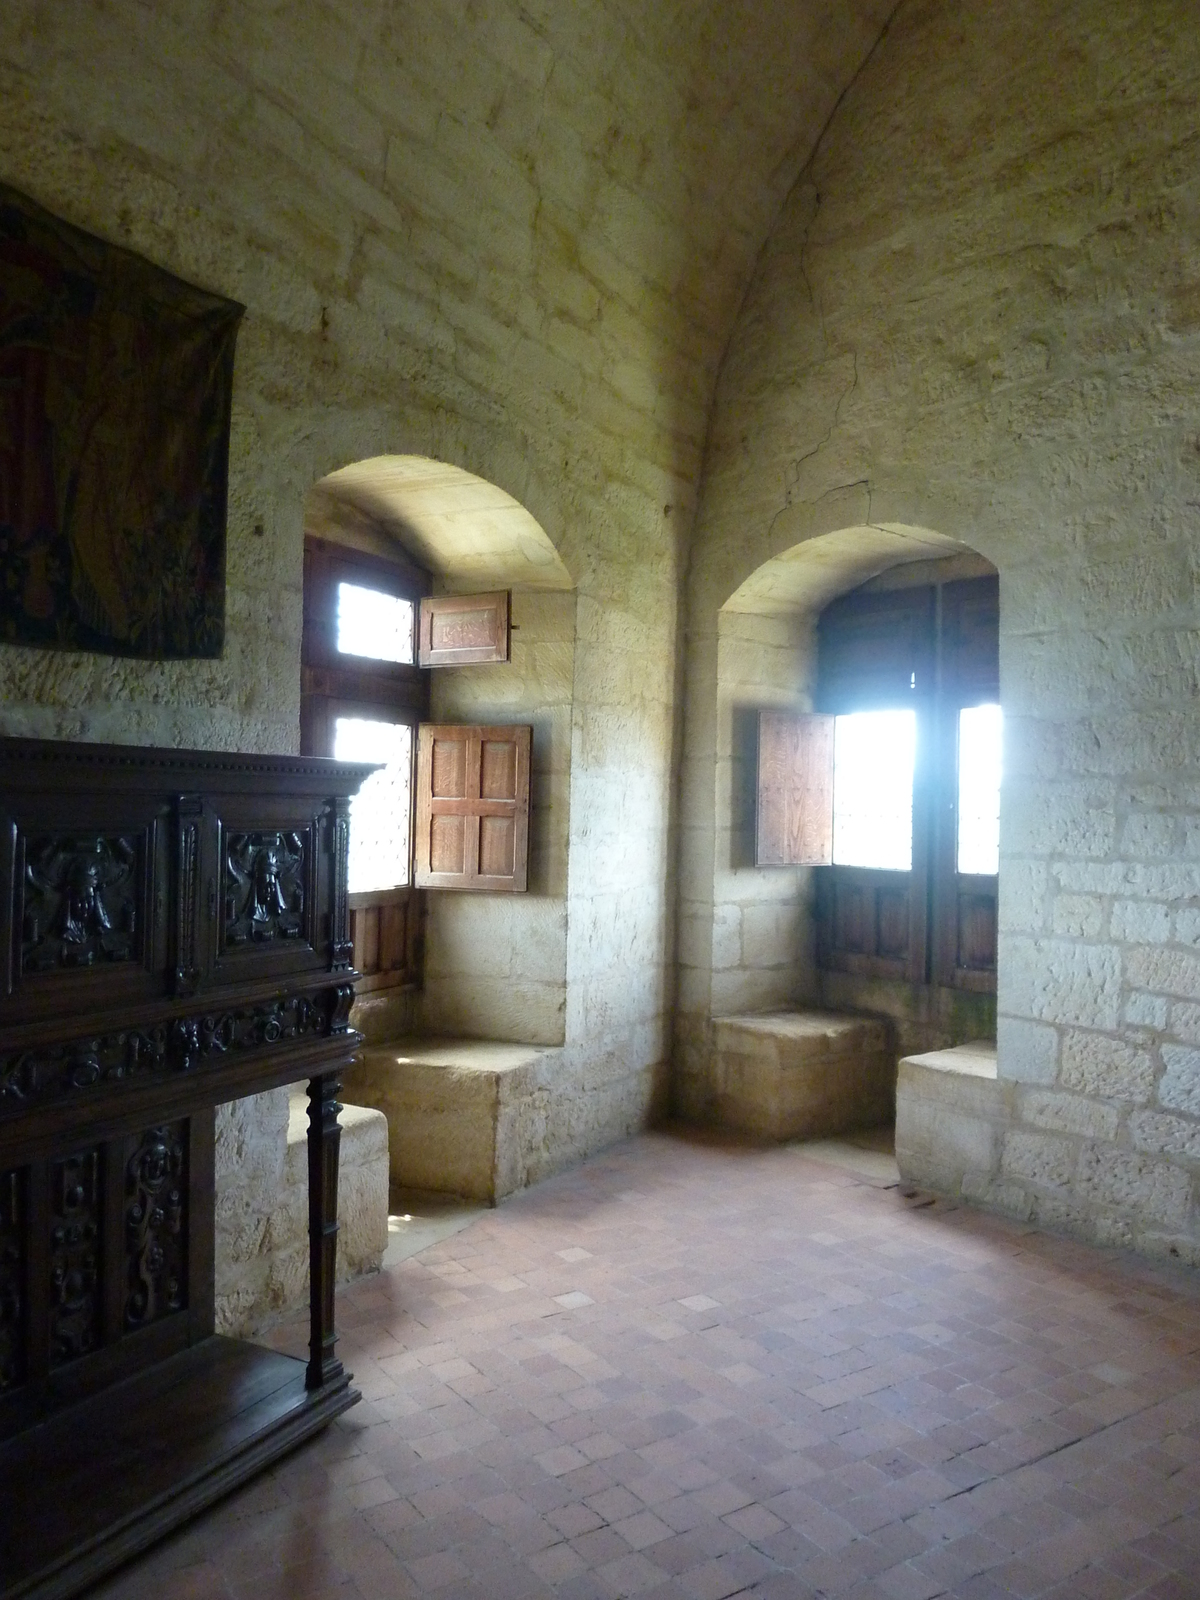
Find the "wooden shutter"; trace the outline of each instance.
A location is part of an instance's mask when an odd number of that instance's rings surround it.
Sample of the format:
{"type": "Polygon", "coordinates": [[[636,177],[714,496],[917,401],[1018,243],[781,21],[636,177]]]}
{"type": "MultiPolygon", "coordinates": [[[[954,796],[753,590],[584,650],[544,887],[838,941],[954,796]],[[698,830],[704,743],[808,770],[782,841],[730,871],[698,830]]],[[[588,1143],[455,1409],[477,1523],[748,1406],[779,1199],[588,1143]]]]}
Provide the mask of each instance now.
{"type": "Polygon", "coordinates": [[[527,869],[531,727],[523,726],[425,725],[418,730],[415,877],[417,886],[481,891],[522,892],[527,887],[527,869]]]}
{"type": "Polygon", "coordinates": [[[507,662],[510,654],[510,596],[507,590],[487,594],[427,597],[420,601],[418,636],[418,665],[423,668],[469,664],[507,662]]]}
{"type": "Polygon", "coordinates": [[[756,865],[827,865],[832,863],[834,718],[829,715],[761,712],[759,718],[756,832],[756,865]]]}

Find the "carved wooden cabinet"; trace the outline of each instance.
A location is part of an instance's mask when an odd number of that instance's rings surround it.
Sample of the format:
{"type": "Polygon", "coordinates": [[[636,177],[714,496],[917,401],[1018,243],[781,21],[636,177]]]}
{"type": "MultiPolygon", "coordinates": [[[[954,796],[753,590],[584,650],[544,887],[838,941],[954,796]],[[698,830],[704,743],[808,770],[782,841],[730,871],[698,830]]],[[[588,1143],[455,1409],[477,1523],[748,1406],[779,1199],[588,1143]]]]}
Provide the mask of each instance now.
{"type": "Polygon", "coordinates": [[[0,1596],[70,1596],[327,1422],[358,1398],[333,1351],[339,1076],[360,1040],[347,1023],[353,995],[346,889],[349,798],[371,768],[320,760],[0,740],[0,1545],[0,1596]],[[214,1107],[225,1100],[308,1078],[312,1342],[308,1364],[213,1333],[214,1107]]]}

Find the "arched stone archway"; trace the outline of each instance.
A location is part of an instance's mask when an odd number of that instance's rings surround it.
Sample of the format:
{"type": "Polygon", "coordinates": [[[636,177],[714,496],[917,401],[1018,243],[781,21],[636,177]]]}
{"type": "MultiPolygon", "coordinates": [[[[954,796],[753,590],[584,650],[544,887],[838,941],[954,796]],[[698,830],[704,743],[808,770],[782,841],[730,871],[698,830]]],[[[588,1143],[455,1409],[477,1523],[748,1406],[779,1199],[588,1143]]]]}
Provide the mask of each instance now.
{"type": "Polygon", "coordinates": [[[376,456],[353,462],[321,478],[310,491],[306,506],[306,532],[378,552],[381,540],[401,546],[417,564],[432,573],[440,588],[453,591],[506,587],[521,591],[564,591],[573,588],[572,577],[546,532],[527,508],[500,486],[450,463],[412,454],[376,456]]]}
{"type": "Polygon", "coordinates": [[[812,869],[755,866],[754,843],[758,713],[763,710],[812,711],[816,672],[816,623],[829,601],[865,583],[941,582],[995,572],[990,562],[965,542],[913,522],[859,522],[822,530],[762,559],[703,620],[693,618],[691,659],[698,669],[689,682],[689,749],[685,752],[683,810],[687,827],[681,874],[680,1003],[678,1019],[677,1108],[688,1116],[710,1116],[714,1104],[712,1018],[791,1006],[828,1004],[814,949],[812,869]],[[707,731],[696,727],[701,705],[708,722],[707,731]]]}

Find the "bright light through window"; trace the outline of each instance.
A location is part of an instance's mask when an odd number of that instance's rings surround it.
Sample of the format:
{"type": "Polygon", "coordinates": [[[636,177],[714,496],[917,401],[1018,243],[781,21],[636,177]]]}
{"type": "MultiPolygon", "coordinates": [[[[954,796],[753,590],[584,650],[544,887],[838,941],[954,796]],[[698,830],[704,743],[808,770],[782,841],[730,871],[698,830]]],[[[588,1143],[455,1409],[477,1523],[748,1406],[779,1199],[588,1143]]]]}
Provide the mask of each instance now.
{"type": "Polygon", "coordinates": [[[337,760],[385,763],[382,770],[369,776],[351,802],[348,887],[350,893],[384,890],[409,884],[410,808],[413,731],[410,725],[356,717],[336,717],[333,754],[337,760]]]}
{"type": "Polygon", "coordinates": [[[340,581],[337,587],[337,649],[341,653],[382,661],[409,664],[413,662],[413,633],[414,607],[411,601],[367,587],[340,581]]]}
{"type": "Polygon", "coordinates": [[[1002,759],[1002,711],[997,703],[961,709],[959,720],[959,737],[957,869],[959,873],[989,875],[998,873],[999,818],[1002,759]]]}
{"type": "Polygon", "coordinates": [[[833,861],[839,865],[910,871],[912,864],[912,796],[916,741],[916,715],[912,709],[853,713],[834,718],[834,788],[833,861]]]}

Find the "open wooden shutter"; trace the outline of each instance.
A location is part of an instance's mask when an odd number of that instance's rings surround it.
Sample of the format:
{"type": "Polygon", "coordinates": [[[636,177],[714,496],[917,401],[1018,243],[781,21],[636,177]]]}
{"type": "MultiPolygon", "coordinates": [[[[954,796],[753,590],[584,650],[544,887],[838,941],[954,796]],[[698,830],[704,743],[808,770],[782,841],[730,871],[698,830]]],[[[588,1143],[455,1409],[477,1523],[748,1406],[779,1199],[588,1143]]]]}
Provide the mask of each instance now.
{"type": "Polygon", "coordinates": [[[508,662],[510,655],[510,595],[508,590],[484,594],[426,597],[420,601],[418,632],[418,665],[423,668],[471,664],[508,662]]]}
{"type": "Polygon", "coordinates": [[[417,771],[415,882],[420,887],[499,892],[522,892],[527,887],[527,870],[531,728],[527,726],[425,725],[419,728],[417,771]]]}
{"type": "Polygon", "coordinates": [[[827,865],[832,863],[834,718],[830,715],[760,712],[759,719],[755,864],[760,865],[827,865]]]}

